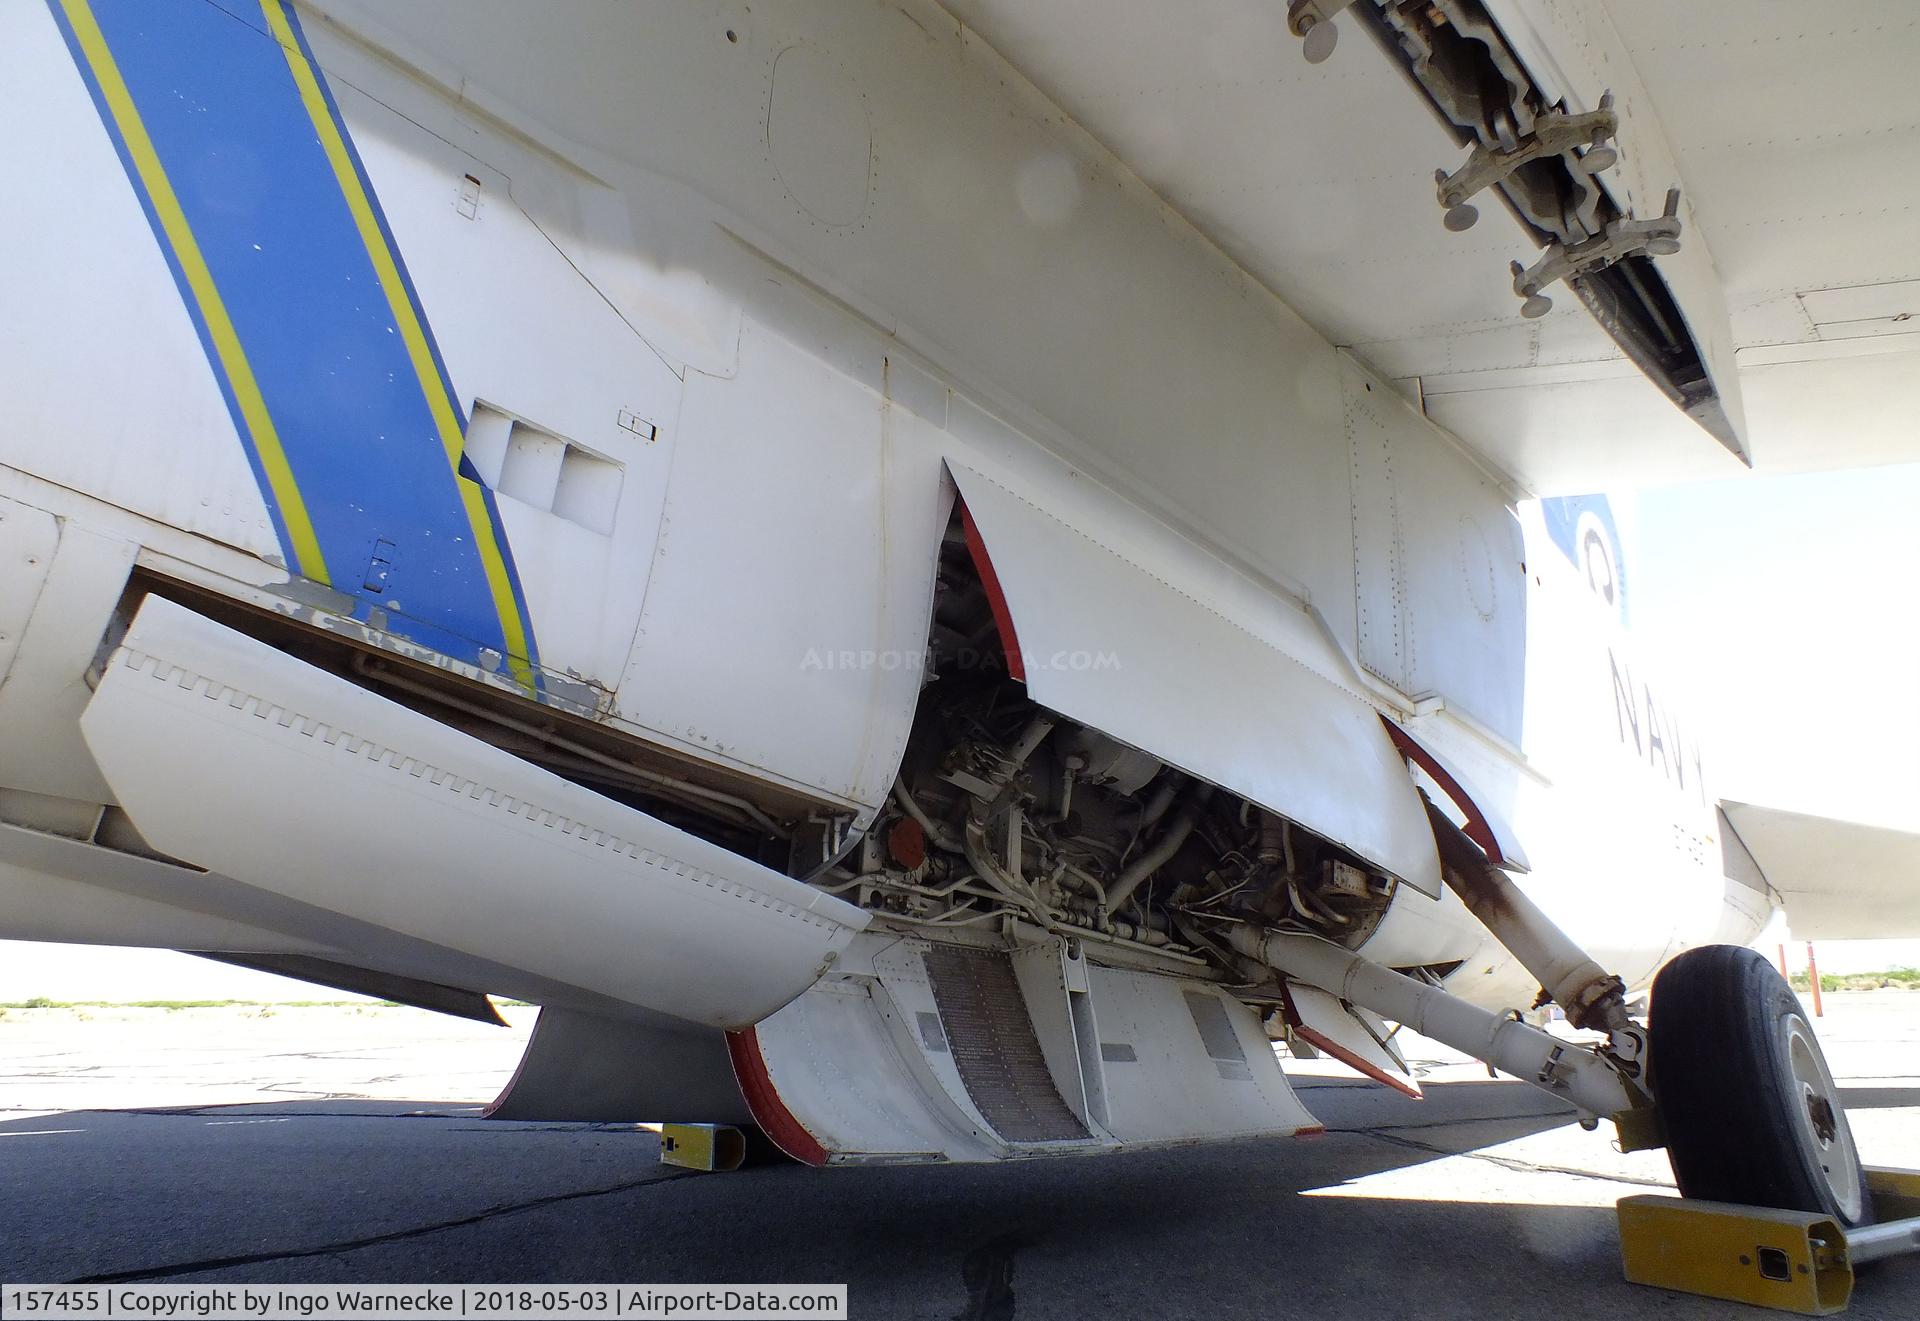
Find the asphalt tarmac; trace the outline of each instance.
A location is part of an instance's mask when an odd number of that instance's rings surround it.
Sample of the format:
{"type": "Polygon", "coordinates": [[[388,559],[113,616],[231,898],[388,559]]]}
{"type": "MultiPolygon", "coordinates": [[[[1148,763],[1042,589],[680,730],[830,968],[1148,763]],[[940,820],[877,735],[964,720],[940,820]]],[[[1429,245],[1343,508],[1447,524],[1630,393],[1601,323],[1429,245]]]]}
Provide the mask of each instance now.
{"type": "MultiPolygon", "coordinates": [[[[854,1318],[1312,1318],[1763,1317],[1759,1311],[1628,1285],[1621,1278],[1612,1205],[1619,1196],[1672,1188],[1662,1153],[1620,1154],[1537,1091],[1418,1041],[1429,1097],[1417,1103],[1322,1063],[1289,1064],[1327,1136],[985,1167],[810,1170],[783,1165],[708,1176],[659,1166],[656,1135],[642,1128],[485,1122],[478,1111],[510,1071],[531,1020],[525,1010],[503,1031],[399,1009],[50,1010],[8,1010],[0,1020],[0,1280],[202,1282],[848,1282],[854,1318]]],[[[1829,995],[1821,1032],[1868,1160],[1920,1168],[1920,992],[1829,995]]],[[[1920,1317],[1920,1259],[1906,1258],[1863,1278],[1848,1316],[1864,1321],[1920,1317]]]]}

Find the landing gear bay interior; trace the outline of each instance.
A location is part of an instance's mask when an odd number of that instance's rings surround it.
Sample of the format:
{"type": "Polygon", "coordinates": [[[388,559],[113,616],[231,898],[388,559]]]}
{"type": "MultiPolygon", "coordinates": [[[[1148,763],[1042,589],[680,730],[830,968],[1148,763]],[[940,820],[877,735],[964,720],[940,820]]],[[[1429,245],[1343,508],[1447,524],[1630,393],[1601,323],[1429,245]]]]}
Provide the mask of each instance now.
{"type": "Polygon", "coordinates": [[[1632,632],[1633,550],[1604,491],[1920,460],[1919,135],[1899,99],[1920,60],[1920,29],[1904,3],[1755,0],[1207,0],[1200,4],[900,0],[520,4],[501,0],[8,0],[0,6],[0,939],[167,949],[486,1022],[506,999],[538,1006],[538,1027],[488,1115],[504,1122],[695,1125],[807,1167],[1025,1162],[1307,1137],[1324,1129],[1291,1071],[1318,1058],[1357,1084],[1422,1094],[1403,1043],[1415,1033],[1537,1090],[1626,1151],[1666,1149],[1679,1199],[1831,1224],[1823,1269],[1893,1251],[1920,1195],[1862,1152],[1808,1012],[1755,940],[1782,909],[1798,940],[1920,936],[1920,837],[1715,794],[1713,756],[1632,632]]]}

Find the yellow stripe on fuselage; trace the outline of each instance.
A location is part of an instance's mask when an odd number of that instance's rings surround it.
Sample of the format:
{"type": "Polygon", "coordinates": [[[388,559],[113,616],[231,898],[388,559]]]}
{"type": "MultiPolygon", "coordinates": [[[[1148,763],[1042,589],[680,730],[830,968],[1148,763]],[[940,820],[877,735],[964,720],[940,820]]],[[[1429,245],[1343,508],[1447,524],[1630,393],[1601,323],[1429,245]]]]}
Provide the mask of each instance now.
{"type": "Polygon", "coordinates": [[[320,583],[331,583],[318,540],[266,404],[214,280],[107,43],[86,0],[61,0],[62,9],[105,101],[122,142],[192,294],[222,370],[246,424],[250,441],[272,492],[291,543],[295,572],[320,583]]]}
{"type": "Polygon", "coordinates": [[[289,24],[281,0],[259,0],[270,29],[285,56],[301,98],[370,257],[436,425],[480,557],[501,626],[509,667],[516,680],[531,690],[534,676],[527,658],[530,649],[512,582],[479,486],[458,472],[465,440],[453,401],[449,398],[404,280],[316,77],[289,24]]]}

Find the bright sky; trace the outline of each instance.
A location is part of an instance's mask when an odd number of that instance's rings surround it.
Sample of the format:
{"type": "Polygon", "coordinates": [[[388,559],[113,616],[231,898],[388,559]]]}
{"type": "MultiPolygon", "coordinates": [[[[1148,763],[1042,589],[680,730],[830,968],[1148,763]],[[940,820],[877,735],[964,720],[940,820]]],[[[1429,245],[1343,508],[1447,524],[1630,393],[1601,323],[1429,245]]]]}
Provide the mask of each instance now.
{"type": "MultiPolygon", "coordinates": [[[[1745,478],[1648,491],[1616,501],[1633,512],[1624,522],[1634,648],[1654,664],[1702,739],[1710,788],[1719,797],[1920,831],[1920,708],[1908,686],[1920,670],[1920,554],[1920,464],[1841,472],[1745,478]]],[[[1823,972],[1920,965],[1920,940],[1822,943],[1818,951],[1823,972]]]]}
{"type": "MultiPolygon", "coordinates": [[[[1718,796],[1920,831],[1920,706],[1910,688],[1920,650],[1920,464],[1836,473],[1732,479],[1618,497],[1636,650],[1702,739],[1710,785],[1718,796]]],[[[0,944],[0,1002],[44,995],[57,999],[334,998],[334,993],[169,952],[0,944]]],[[[1819,958],[1825,972],[1920,965],[1920,941],[1823,943],[1819,958]]]]}

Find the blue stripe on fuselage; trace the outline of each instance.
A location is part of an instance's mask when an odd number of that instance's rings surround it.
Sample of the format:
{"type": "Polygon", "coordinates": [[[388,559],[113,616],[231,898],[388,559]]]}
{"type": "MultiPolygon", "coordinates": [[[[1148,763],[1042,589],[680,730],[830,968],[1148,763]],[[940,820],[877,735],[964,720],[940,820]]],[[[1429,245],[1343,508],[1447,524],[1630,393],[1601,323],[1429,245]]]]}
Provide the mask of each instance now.
{"type": "MultiPolygon", "coordinates": [[[[424,390],[446,383],[437,347],[431,350],[441,381],[423,382],[405,348],[372,261],[275,38],[206,1],[158,5],[135,0],[92,0],[91,7],[248,357],[337,590],[356,599],[356,618],[384,611],[386,629],[461,660],[479,661],[481,649],[508,654],[503,621],[424,390]]],[[[489,491],[485,496],[522,620],[525,608],[489,491]]],[[[399,259],[382,215],[380,231],[399,259]]],[[[419,308],[408,281],[405,297],[419,308]]]]}

